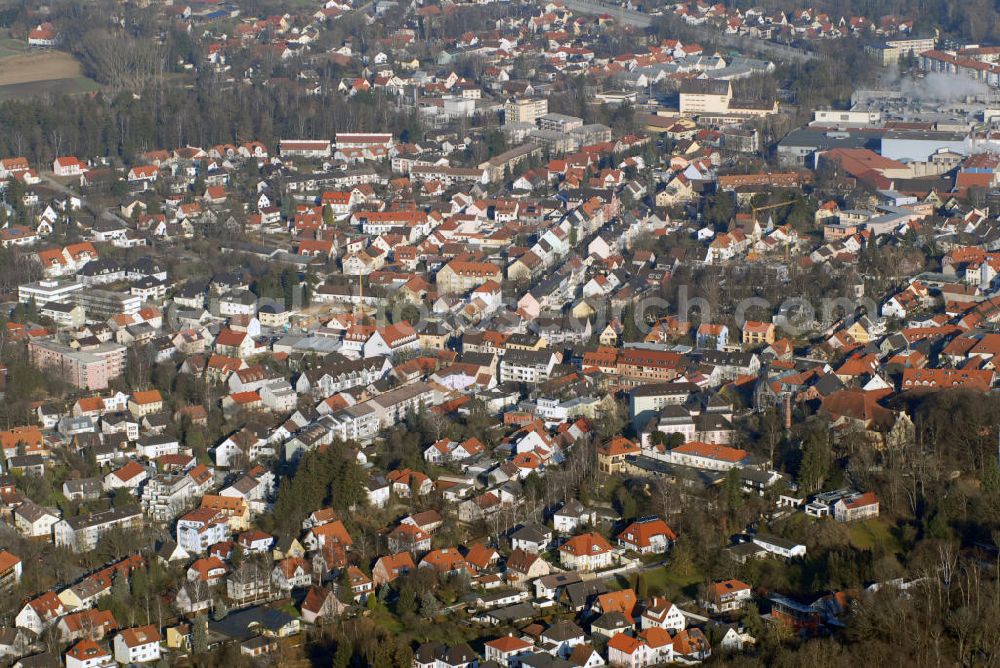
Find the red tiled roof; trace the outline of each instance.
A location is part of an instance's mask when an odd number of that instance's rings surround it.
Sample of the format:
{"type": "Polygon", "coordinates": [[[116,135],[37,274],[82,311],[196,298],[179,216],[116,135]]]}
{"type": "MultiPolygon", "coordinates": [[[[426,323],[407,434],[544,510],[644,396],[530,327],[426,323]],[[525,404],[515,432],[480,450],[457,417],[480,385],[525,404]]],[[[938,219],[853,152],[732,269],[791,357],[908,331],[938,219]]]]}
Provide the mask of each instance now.
{"type": "Polygon", "coordinates": [[[721,445],[698,442],[690,442],[673,449],[672,452],[736,463],[743,460],[749,456],[748,452],[744,450],[721,445]]]}

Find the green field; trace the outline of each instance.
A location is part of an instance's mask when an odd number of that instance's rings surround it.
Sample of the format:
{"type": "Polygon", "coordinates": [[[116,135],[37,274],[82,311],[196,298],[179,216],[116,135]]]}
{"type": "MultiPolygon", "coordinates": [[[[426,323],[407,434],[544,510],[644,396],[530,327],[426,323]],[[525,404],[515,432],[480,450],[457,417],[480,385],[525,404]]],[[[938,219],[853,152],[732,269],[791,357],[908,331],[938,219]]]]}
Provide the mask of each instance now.
{"type": "Polygon", "coordinates": [[[850,539],[853,546],[858,549],[872,549],[879,545],[890,553],[896,553],[900,551],[901,547],[897,539],[893,534],[891,526],[885,521],[881,519],[871,519],[861,522],[857,522],[849,525],[850,539]]]}
{"type": "Polygon", "coordinates": [[[80,75],[73,77],[4,85],[0,86],[0,100],[5,100],[32,97],[50,94],[78,94],[97,91],[101,88],[97,82],[85,76],[80,75]]]}
{"type": "MultiPolygon", "coordinates": [[[[693,598],[697,595],[697,588],[704,578],[698,572],[684,577],[667,567],[662,567],[643,571],[643,576],[650,592],[662,592],[670,598],[688,597],[693,598]]],[[[612,582],[611,590],[622,588],[631,587],[631,578],[619,574],[612,582]]]]}
{"type": "Polygon", "coordinates": [[[28,48],[27,44],[22,41],[9,38],[0,39],[0,58],[16,55],[26,52],[28,48]]]}
{"type": "Polygon", "coordinates": [[[695,573],[685,576],[677,573],[668,567],[651,570],[645,574],[646,580],[650,590],[658,589],[663,591],[668,595],[676,597],[680,594],[693,598],[697,595],[697,587],[704,579],[701,574],[695,573]]]}

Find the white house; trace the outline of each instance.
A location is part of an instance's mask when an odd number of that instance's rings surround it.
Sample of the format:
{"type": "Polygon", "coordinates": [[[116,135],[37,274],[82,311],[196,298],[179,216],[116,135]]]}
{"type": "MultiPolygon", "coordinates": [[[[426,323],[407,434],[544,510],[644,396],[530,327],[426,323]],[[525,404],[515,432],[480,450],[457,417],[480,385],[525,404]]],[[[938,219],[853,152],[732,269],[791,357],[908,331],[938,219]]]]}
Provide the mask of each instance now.
{"type": "Polygon", "coordinates": [[[646,629],[654,627],[676,632],[682,630],[686,627],[686,618],[675,604],[663,597],[658,596],[653,598],[641,615],[640,622],[642,629],[646,629]]]}
{"type": "Polygon", "coordinates": [[[520,549],[532,554],[538,554],[545,551],[551,543],[553,539],[553,532],[543,525],[537,524],[528,524],[516,530],[510,537],[512,550],[520,549]]]}
{"type": "Polygon", "coordinates": [[[27,499],[14,510],[14,521],[16,530],[22,535],[32,538],[51,538],[54,525],[60,521],[59,514],[52,509],[40,506],[27,499]]]}
{"type": "Polygon", "coordinates": [[[759,546],[770,554],[787,559],[805,556],[807,549],[805,545],[789,540],[768,534],[758,534],[753,537],[753,543],[759,546]]]}
{"type": "Polygon", "coordinates": [[[63,603],[54,592],[49,591],[33,599],[24,605],[15,617],[15,625],[19,628],[25,628],[39,635],[47,628],[55,623],[67,611],[63,603]]]}
{"type": "Polygon", "coordinates": [[[534,643],[512,635],[508,635],[486,642],[484,648],[484,658],[488,661],[494,661],[502,666],[506,665],[510,666],[516,665],[518,657],[534,651],[534,643]]]}
{"type": "Polygon", "coordinates": [[[563,534],[569,534],[574,532],[581,527],[594,524],[596,521],[596,512],[586,507],[577,500],[571,500],[562,506],[553,516],[553,525],[556,531],[563,534]]]}
{"type": "Polygon", "coordinates": [[[702,607],[714,613],[722,613],[740,609],[746,605],[752,597],[752,591],[749,585],[737,580],[726,580],[711,585],[706,593],[706,597],[700,601],[702,607]]]}
{"type": "Polygon", "coordinates": [[[572,652],[573,648],[585,642],[585,636],[583,630],[575,624],[567,620],[561,620],[556,622],[541,634],[540,640],[551,647],[549,651],[553,655],[565,658],[572,652]]]}
{"type": "Polygon", "coordinates": [[[225,514],[210,508],[198,508],[188,513],[178,520],[176,528],[176,541],[179,547],[192,554],[205,552],[211,545],[228,539],[230,528],[229,521],[225,514]]]}
{"type": "Polygon", "coordinates": [[[129,665],[137,663],[146,663],[160,660],[160,647],[161,635],[155,624],[122,630],[114,639],[114,650],[115,658],[119,663],[129,665]]]}
{"type": "Polygon", "coordinates": [[[661,519],[653,517],[641,519],[634,521],[618,534],[617,539],[621,546],[642,554],[664,553],[676,539],[676,533],[661,519]]]}
{"type": "Polygon", "coordinates": [[[53,163],[53,172],[55,176],[63,177],[64,176],[78,176],[86,170],[86,165],[74,156],[62,156],[56,158],[53,163]]]}
{"type": "Polygon", "coordinates": [[[614,563],[615,555],[612,547],[604,537],[595,533],[588,533],[572,537],[559,547],[560,563],[566,568],[579,571],[595,571],[610,567],[614,563]]]}
{"type": "Polygon", "coordinates": [[[85,638],[68,650],[65,655],[66,668],[109,668],[116,665],[112,654],[107,648],[91,639],[85,638]]]}

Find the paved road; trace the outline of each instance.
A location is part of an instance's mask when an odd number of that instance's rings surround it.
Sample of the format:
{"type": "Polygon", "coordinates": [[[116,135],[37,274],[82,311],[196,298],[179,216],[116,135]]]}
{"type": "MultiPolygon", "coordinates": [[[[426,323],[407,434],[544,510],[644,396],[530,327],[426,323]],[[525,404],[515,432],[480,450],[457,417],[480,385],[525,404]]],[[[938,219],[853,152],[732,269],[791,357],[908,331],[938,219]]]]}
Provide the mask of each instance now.
{"type": "MultiPolygon", "coordinates": [[[[774,58],[802,62],[816,58],[815,54],[801,49],[743,35],[724,35],[713,29],[705,26],[686,26],[689,30],[706,40],[711,40],[718,44],[741,50],[751,50],[763,52],[774,58]]],[[[609,3],[604,3],[593,0],[565,0],[566,6],[575,12],[589,14],[609,14],[618,21],[641,28],[646,28],[652,25],[654,17],[632,10],[625,9],[609,3]]]]}
{"type": "Polygon", "coordinates": [[[643,28],[649,27],[652,23],[652,17],[642,13],[608,4],[586,0],[566,0],[566,6],[575,12],[595,14],[608,14],[614,17],[617,21],[643,28]]]}
{"type": "Polygon", "coordinates": [[[72,189],[56,180],[52,176],[45,174],[40,174],[40,178],[46,186],[61,193],[68,195],[72,195],[80,197],[81,201],[85,199],[72,189]]]}
{"type": "Polygon", "coordinates": [[[61,183],[50,176],[42,174],[41,178],[44,184],[48,187],[67,196],[75,196],[79,198],[81,202],[81,207],[89,212],[96,217],[107,220],[129,225],[130,224],[110,209],[104,209],[100,211],[95,210],[88,202],[86,197],[79,192],[61,183]]]}

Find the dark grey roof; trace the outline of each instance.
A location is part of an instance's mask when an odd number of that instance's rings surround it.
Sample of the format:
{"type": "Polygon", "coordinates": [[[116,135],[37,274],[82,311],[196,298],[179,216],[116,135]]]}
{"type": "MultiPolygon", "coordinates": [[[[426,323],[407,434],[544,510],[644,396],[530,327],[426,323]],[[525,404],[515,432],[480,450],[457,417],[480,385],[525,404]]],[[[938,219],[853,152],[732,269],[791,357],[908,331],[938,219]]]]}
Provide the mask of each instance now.
{"type": "Polygon", "coordinates": [[[20,504],[15,510],[15,513],[23,517],[30,522],[34,522],[47,515],[60,516],[56,510],[38,505],[29,499],[20,504]]]}
{"type": "Polygon", "coordinates": [[[554,573],[543,577],[538,580],[542,585],[548,589],[571,585],[582,581],[580,575],[575,571],[569,571],[571,572],[554,573]]]}
{"type": "Polygon", "coordinates": [[[577,608],[585,606],[591,599],[608,592],[607,584],[601,580],[588,580],[575,583],[566,586],[564,593],[568,598],[571,606],[577,608]]]}
{"type": "Polygon", "coordinates": [[[490,366],[493,364],[496,356],[492,353],[484,353],[466,352],[462,354],[461,361],[465,363],[477,365],[481,367],[490,366]]]}
{"type": "Polygon", "coordinates": [[[46,311],[64,313],[70,313],[73,309],[77,308],[77,304],[71,302],[67,303],[47,302],[42,306],[42,310],[46,311]]]}
{"type": "Polygon", "coordinates": [[[278,630],[295,619],[290,615],[280,610],[259,606],[230,613],[222,621],[213,621],[209,623],[209,631],[242,641],[258,635],[256,629],[250,629],[251,625],[258,625],[262,628],[273,632],[278,630]]]}
{"type": "Polygon", "coordinates": [[[145,436],[138,439],[138,444],[143,447],[148,447],[157,445],[161,445],[173,443],[179,443],[177,438],[167,435],[148,435],[150,436],[145,436]]]}
{"type": "Polygon", "coordinates": [[[563,505],[554,515],[558,515],[579,518],[587,509],[581,502],[575,499],[572,499],[563,505]]]}
{"type": "Polygon", "coordinates": [[[535,615],[535,609],[531,604],[523,602],[489,611],[488,615],[493,618],[499,620],[503,623],[510,623],[533,618],[535,615]]]}
{"type": "Polygon", "coordinates": [[[838,148],[878,148],[880,142],[877,137],[838,132],[834,133],[823,130],[812,130],[804,128],[792,131],[778,142],[779,149],[784,148],[790,149],[795,148],[823,151],[838,148]]]}
{"type": "Polygon", "coordinates": [[[520,656],[518,658],[520,665],[526,668],[575,668],[574,664],[565,659],[556,657],[544,652],[537,652],[520,656]]]}
{"type": "Polygon", "coordinates": [[[783,549],[791,549],[800,544],[797,542],[773,535],[774,534],[759,533],[755,536],[755,540],[759,540],[768,544],[776,546],[783,549]]]}
{"type": "Polygon", "coordinates": [[[591,629],[597,628],[607,630],[620,630],[633,627],[633,623],[629,622],[626,618],[624,614],[619,611],[612,611],[602,615],[591,623],[591,629]]]}
{"type": "Polygon", "coordinates": [[[384,476],[378,475],[380,476],[370,476],[366,483],[367,488],[371,491],[382,489],[389,486],[388,480],[384,476]]]}
{"type": "Polygon", "coordinates": [[[704,413],[695,420],[698,431],[732,429],[732,423],[722,415],[715,413],[704,413]]]}
{"type": "Polygon", "coordinates": [[[656,396],[672,396],[696,393],[701,390],[697,384],[689,382],[672,382],[670,383],[661,383],[642,385],[632,390],[631,396],[635,397],[656,396]]]}
{"type": "Polygon", "coordinates": [[[23,658],[18,661],[18,665],[24,668],[58,668],[62,665],[57,655],[48,652],[43,653],[23,658]]]}
{"type": "Polygon", "coordinates": [[[204,295],[207,287],[202,283],[196,282],[192,282],[181,286],[177,291],[175,295],[184,298],[191,298],[204,295]]]}
{"type": "Polygon", "coordinates": [[[565,641],[583,636],[584,634],[581,628],[574,623],[567,620],[561,620],[556,622],[542,634],[541,638],[559,642],[565,641]]]}
{"type": "Polygon", "coordinates": [[[72,494],[91,494],[95,493],[100,494],[103,492],[103,482],[98,478],[82,478],[75,480],[66,480],[64,484],[67,490],[72,494]]]}
{"type": "Polygon", "coordinates": [[[220,301],[224,301],[230,303],[237,303],[243,305],[252,305],[256,303],[258,297],[248,290],[240,290],[238,291],[232,291],[227,293],[220,298],[220,301]]]}
{"type": "Polygon", "coordinates": [[[131,263],[128,270],[138,273],[145,273],[149,274],[162,272],[164,270],[158,262],[147,256],[144,256],[131,263]]]}
{"type": "Polygon", "coordinates": [[[423,664],[428,664],[435,661],[441,654],[445,650],[445,646],[441,643],[436,641],[431,641],[420,645],[415,653],[414,658],[419,662],[423,664]]]}
{"type": "Polygon", "coordinates": [[[553,351],[548,349],[534,350],[528,350],[512,349],[506,351],[502,362],[507,365],[542,366],[548,365],[552,358],[553,351]]]}
{"type": "Polygon", "coordinates": [[[835,374],[831,373],[823,376],[815,383],[814,387],[821,396],[826,396],[844,388],[843,383],[835,374]]]}
{"type": "Polygon", "coordinates": [[[178,548],[177,543],[171,539],[167,539],[160,543],[155,553],[164,560],[168,560],[178,548]]]}
{"type": "Polygon", "coordinates": [[[537,524],[529,524],[521,527],[511,534],[511,538],[526,541],[537,543],[541,543],[551,539],[552,531],[545,527],[537,524]]]}
{"type": "Polygon", "coordinates": [[[142,510],[137,506],[128,506],[119,508],[113,508],[106,511],[97,512],[68,518],[65,520],[70,526],[75,531],[111,522],[121,521],[131,517],[142,516],[142,510]]]}

